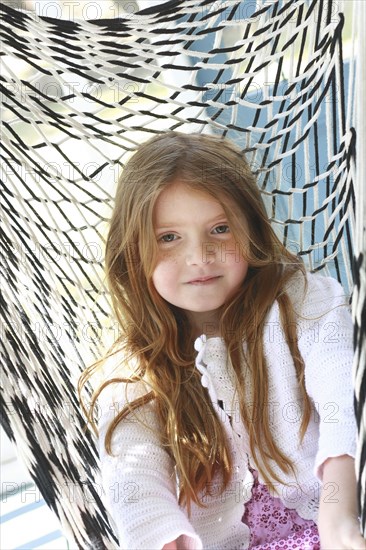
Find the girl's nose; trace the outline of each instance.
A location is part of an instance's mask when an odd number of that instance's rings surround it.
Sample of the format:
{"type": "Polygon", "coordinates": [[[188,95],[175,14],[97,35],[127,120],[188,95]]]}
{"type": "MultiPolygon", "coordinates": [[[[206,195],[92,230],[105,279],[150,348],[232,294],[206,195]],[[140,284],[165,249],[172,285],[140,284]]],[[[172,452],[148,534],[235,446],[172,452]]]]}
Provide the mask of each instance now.
{"type": "Polygon", "coordinates": [[[202,242],[189,249],[186,254],[186,259],[187,265],[201,265],[210,264],[214,262],[216,256],[217,250],[217,244],[208,242],[202,242]]]}

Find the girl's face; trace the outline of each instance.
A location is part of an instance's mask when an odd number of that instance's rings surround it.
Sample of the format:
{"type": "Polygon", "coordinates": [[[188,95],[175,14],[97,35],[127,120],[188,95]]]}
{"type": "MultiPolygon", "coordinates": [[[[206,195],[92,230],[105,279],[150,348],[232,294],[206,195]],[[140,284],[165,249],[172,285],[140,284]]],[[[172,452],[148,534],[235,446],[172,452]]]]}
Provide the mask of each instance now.
{"type": "Polygon", "coordinates": [[[208,194],[191,189],[178,180],[162,191],[157,200],[154,211],[154,228],[159,250],[157,263],[153,273],[153,281],[156,291],[169,303],[186,311],[198,333],[217,335],[218,320],[218,310],[241,286],[247,274],[248,264],[244,259],[239,244],[235,240],[229,228],[226,215],[220,203],[208,194]]]}

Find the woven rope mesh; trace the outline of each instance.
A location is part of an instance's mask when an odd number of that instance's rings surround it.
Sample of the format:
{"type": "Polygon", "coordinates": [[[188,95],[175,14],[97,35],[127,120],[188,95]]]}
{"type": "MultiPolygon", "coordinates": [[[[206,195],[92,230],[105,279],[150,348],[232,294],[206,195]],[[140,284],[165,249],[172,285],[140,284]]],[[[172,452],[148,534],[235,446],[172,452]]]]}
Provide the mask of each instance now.
{"type": "Polygon", "coordinates": [[[111,19],[94,7],[95,19],[54,16],[38,5],[38,14],[10,1],[2,6],[2,101],[3,131],[2,262],[3,288],[2,317],[2,422],[52,509],[58,514],[67,535],[81,548],[111,548],[117,543],[102,502],[98,474],[98,461],[93,438],[84,431],[75,386],[81,371],[97,358],[118,333],[103,283],[103,244],[111,211],[116,180],[125,163],[138,144],[165,130],[213,133],[230,137],[244,150],[258,179],[274,227],[289,249],[300,254],[311,271],[323,270],[340,280],[348,292],[352,292],[352,244],[354,236],[355,58],[353,35],[352,3],[329,0],[250,1],[174,0],[160,5],[141,3],[141,11],[117,11],[111,19]]]}

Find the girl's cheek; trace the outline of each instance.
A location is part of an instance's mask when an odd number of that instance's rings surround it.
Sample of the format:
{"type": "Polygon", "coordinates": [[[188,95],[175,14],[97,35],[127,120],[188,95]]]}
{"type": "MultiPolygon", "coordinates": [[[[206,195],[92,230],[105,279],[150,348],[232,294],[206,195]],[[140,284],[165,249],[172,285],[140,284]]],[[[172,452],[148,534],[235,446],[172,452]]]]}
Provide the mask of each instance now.
{"type": "Polygon", "coordinates": [[[178,258],[178,255],[172,250],[165,250],[160,256],[159,263],[167,263],[176,262],[178,258]]]}

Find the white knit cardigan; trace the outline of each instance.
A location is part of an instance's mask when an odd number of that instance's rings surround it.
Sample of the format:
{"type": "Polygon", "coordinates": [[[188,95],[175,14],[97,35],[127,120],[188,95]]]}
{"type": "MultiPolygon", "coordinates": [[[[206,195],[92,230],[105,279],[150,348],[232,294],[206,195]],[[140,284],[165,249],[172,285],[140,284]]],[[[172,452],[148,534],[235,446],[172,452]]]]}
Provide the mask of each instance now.
{"type": "MultiPolygon", "coordinates": [[[[233,459],[233,475],[229,486],[221,493],[219,475],[211,487],[211,494],[204,494],[205,509],[193,504],[190,518],[184,508],[178,505],[174,465],[159,441],[159,430],[152,403],[140,408],[139,412],[122,421],[115,430],[112,440],[113,457],[107,454],[104,447],[106,430],[114,415],[126,401],[146,392],[146,388],[133,384],[124,391],[119,383],[104,391],[100,404],[101,414],[99,425],[102,481],[107,506],[111,512],[119,537],[120,547],[126,550],[161,550],[166,543],[179,538],[179,549],[199,549],[236,550],[248,548],[250,536],[249,528],[241,521],[246,503],[251,497],[253,478],[248,468],[248,459],[253,467],[259,467],[250,455],[247,435],[240,417],[232,371],[228,366],[226,349],[222,338],[207,338],[203,335],[194,343],[197,351],[196,366],[202,375],[202,384],[207,388],[215,410],[224,426],[233,459]]],[[[271,426],[279,448],[295,463],[297,476],[285,475],[273,460],[271,465],[284,484],[275,483],[276,492],[272,496],[278,496],[287,507],[295,509],[302,518],[317,520],[322,463],[329,457],[347,454],[355,457],[356,443],[356,427],[353,410],[352,369],[353,353],[352,323],[345,294],[339,283],[332,278],[309,274],[307,294],[301,278],[297,276],[287,290],[298,314],[299,349],[305,361],[305,384],[313,405],[313,413],[303,441],[299,442],[299,429],[301,421],[301,403],[293,361],[280,324],[278,303],[275,302],[268,316],[265,327],[264,350],[269,372],[269,414],[271,426]]],[[[337,498],[337,486],[330,483],[325,495],[329,500],[337,498]]]]}

